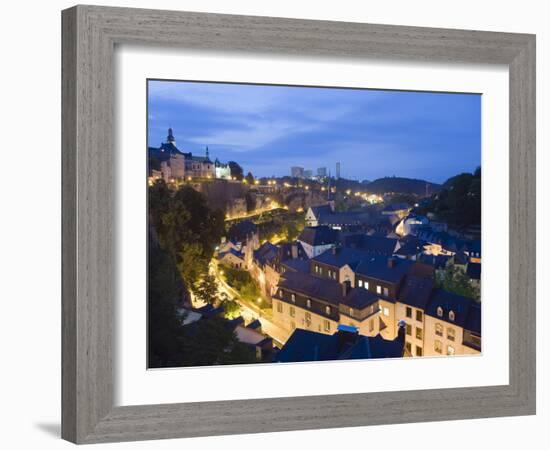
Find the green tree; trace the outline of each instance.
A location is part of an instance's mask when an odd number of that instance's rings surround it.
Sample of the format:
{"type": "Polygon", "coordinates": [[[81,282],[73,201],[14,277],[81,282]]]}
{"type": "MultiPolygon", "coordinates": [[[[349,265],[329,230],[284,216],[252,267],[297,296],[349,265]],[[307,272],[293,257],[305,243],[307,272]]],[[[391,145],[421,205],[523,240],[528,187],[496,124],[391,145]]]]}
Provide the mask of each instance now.
{"type": "Polygon", "coordinates": [[[254,183],[254,178],[253,174],[249,171],[246,176],[246,180],[248,184],[253,185],[254,183]]]}
{"type": "Polygon", "coordinates": [[[194,292],[197,297],[204,302],[217,306],[220,304],[220,298],[218,294],[218,287],[215,278],[211,275],[205,275],[196,285],[194,292]]]}
{"type": "Polygon", "coordinates": [[[242,181],[244,177],[243,174],[243,170],[241,166],[237,163],[234,161],[229,161],[228,164],[230,169],[231,177],[237,179],[237,180],[242,181]]]}
{"type": "Polygon", "coordinates": [[[451,264],[446,267],[444,271],[439,273],[436,278],[436,286],[444,290],[466,297],[474,299],[479,301],[480,297],[480,291],[478,287],[473,286],[464,270],[452,264],[451,264]]]}

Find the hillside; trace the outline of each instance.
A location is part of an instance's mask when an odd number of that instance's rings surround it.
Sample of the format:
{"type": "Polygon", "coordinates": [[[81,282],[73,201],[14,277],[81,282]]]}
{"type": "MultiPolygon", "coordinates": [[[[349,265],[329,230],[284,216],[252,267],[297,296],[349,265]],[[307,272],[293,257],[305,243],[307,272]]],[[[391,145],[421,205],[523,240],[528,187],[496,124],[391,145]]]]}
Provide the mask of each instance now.
{"type": "Polygon", "coordinates": [[[425,180],[396,177],[385,177],[370,182],[367,186],[368,191],[373,193],[382,194],[391,192],[417,195],[423,197],[427,194],[430,196],[441,189],[441,185],[425,181],[425,180]]]}

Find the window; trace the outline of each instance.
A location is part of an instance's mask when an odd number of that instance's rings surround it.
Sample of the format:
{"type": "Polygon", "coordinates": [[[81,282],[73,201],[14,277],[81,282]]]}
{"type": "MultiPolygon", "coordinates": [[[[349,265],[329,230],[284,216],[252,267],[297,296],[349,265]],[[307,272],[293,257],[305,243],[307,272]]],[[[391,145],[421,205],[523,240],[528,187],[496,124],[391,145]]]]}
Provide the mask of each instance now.
{"type": "Polygon", "coordinates": [[[422,328],[416,327],[415,334],[416,338],[421,340],[423,337],[423,332],[422,328]]]}
{"type": "Polygon", "coordinates": [[[435,328],[435,334],[438,336],[443,336],[443,327],[440,323],[436,323],[435,328]]]}
{"type": "Polygon", "coordinates": [[[331,325],[329,320],[324,320],[324,329],[326,332],[330,332],[331,328],[331,325]]]}
{"type": "Polygon", "coordinates": [[[369,322],[369,330],[370,332],[374,331],[374,321],[372,318],[369,322]]]}
{"type": "Polygon", "coordinates": [[[283,297],[284,291],[281,289],[279,289],[278,293],[281,298],[283,297]]]}
{"type": "Polygon", "coordinates": [[[447,345],[447,355],[450,355],[451,356],[455,354],[455,350],[454,347],[449,345],[448,347],[447,345]]]}
{"type": "Polygon", "coordinates": [[[442,342],[439,340],[435,340],[434,343],[434,348],[435,352],[441,354],[442,352],[442,342]]]}
{"type": "Polygon", "coordinates": [[[291,330],[294,330],[296,327],[295,323],[296,322],[292,321],[290,323],[291,330]]]}
{"type": "Polygon", "coordinates": [[[383,295],[387,297],[389,296],[389,289],[387,288],[383,288],[383,295]]]}
{"type": "Polygon", "coordinates": [[[453,341],[455,341],[455,329],[448,327],[447,330],[447,339],[453,341]]]}
{"type": "Polygon", "coordinates": [[[389,309],[390,308],[384,307],[383,310],[383,314],[387,317],[389,317],[390,314],[389,309]]]}
{"type": "Polygon", "coordinates": [[[412,334],[412,326],[410,324],[406,324],[406,334],[409,336],[413,335],[412,334]]]}
{"type": "Polygon", "coordinates": [[[410,307],[406,307],[406,317],[408,318],[412,318],[412,308],[410,307]]]}
{"type": "Polygon", "coordinates": [[[437,315],[438,317],[442,317],[443,315],[443,309],[440,307],[438,307],[437,310],[437,315]]]}
{"type": "Polygon", "coordinates": [[[294,304],[296,300],[296,298],[295,294],[291,294],[291,300],[294,304]]]}
{"type": "Polygon", "coordinates": [[[412,349],[411,344],[410,342],[406,342],[405,346],[408,353],[411,354],[412,354],[412,349]]]}
{"type": "Polygon", "coordinates": [[[423,318],[423,314],[421,310],[416,310],[416,320],[420,322],[422,322],[423,318]]]}
{"type": "Polygon", "coordinates": [[[332,277],[335,281],[337,277],[336,278],[336,273],[337,272],[333,271],[333,277],[332,277]]]}
{"type": "Polygon", "coordinates": [[[380,294],[382,293],[382,287],[379,285],[377,285],[376,290],[377,293],[380,294]]]}
{"type": "Polygon", "coordinates": [[[308,298],[306,301],[306,304],[307,308],[311,308],[311,299],[308,298]]]}
{"type": "Polygon", "coordinates": [[[350,306],[349,310],[349,314],[352,318],[354,314],[354,312],[353,308],[351,308],[350,306]]]}
{"type": "Polygon", "coordinates": [[[422,353],[422,348],[418,346],[416,346],[416,356],[421,357],[423,352],[422,353]]]}
{"type": "Polygon", "coordinates": [[[358,280],[358,287],[363,287],[363,281],[362,280],[358,280]]]}
{"type": "Polygon", "coordinates": [[[305,321],[306,327],[308,327],[309,328],[311,324],[311,314],[308,312],[306,312],[305,315],[305,321]]]}
{"type": "Polygon", "coordinates": [[[450,310],[452,311],[449,311],[449,320],[454,322],[455,318],[455,314],[454,311],[450,310]]]}
{"type": "Polygon", "coordinates": [[[364,281],[364,287],[365,289],[369,289],[369,283],[368,281],[364,281]]]}
{"type": "Polygon", "coordinates": [[[319,266],[315,265],[315,270],[314,268],[315,272],[315,273],[319,273],[319,266]]]}
{"type": "Polygon", "coordinates": [[[326,306],[325,309],[325,313],[328,315],[332,314],[331,313],[331,308],[330,306],[326,306]]]}
{"type": "Polygon", "coordinates": [[[283,311],[283,306],[282,302],[275,302],[277,303],[276,308],[278,313],[282,313],[283,311]]]}
{"type": "Polygon", "coordinates": [[[289,312],[291,317],[295,317],[295,309],[294,307],[290,307],[289,312]]]}

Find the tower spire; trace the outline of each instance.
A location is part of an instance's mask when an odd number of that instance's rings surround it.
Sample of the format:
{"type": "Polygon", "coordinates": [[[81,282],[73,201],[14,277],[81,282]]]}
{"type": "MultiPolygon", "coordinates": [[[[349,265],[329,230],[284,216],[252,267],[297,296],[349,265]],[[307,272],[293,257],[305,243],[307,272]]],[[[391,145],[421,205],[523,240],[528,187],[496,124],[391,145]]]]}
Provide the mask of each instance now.
{"type": "Polygon", "coordinates": [[[174,145],[176,144],[176,141],[173,135],[173,131],[171,127],[168,130],[167,143],[170,143],[174,145]]]}
{"type": "Polygon", "coordinates": [[[209,159],[209,150],[207,145],[206,148],[206,158],[209,159]]]}

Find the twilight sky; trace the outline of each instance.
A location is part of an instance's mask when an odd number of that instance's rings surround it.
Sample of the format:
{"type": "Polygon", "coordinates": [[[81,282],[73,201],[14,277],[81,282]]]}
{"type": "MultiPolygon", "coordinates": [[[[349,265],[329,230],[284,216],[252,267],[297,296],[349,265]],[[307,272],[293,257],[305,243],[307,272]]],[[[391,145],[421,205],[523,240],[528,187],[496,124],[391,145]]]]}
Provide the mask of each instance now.
{"type": "Polygon", "coordinates": [[[481,164],[481,95],[426,93],[372,90],[226,84],[168,81],[149,81],[148,116],[148,146],[156,146],[165,141],[168,127],[173,127],[177,147],[183,151],[203,156],[205,147],[209,147],[211,159],[218,157],[222,162],[237,161],[246,172],[251,171],[256,176],[289,176],[291,166],[299,166],[316,171],[318,167],[326,167],[334,176],[336,162],[341,162],[341,177],[362,180],[394,175],[440,182],[461,172],[471,172],[481,164]]]}

